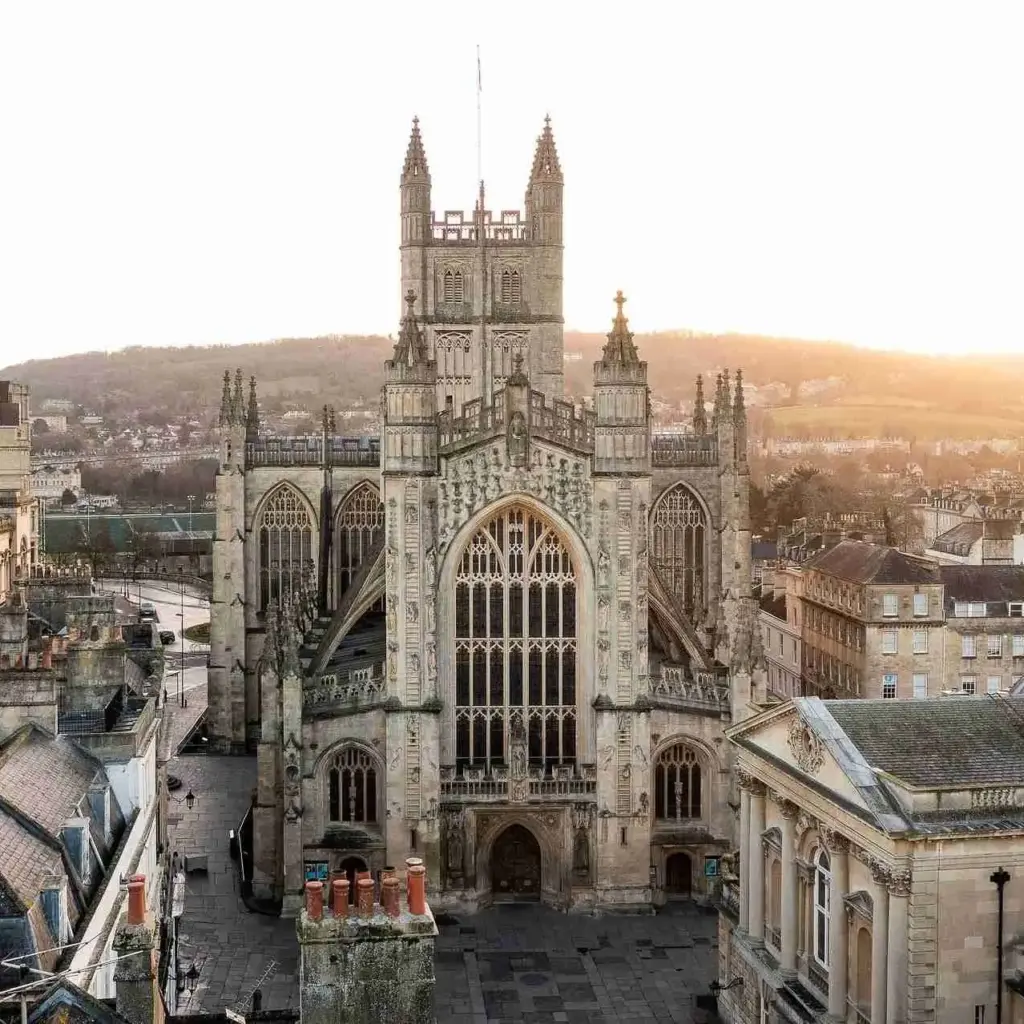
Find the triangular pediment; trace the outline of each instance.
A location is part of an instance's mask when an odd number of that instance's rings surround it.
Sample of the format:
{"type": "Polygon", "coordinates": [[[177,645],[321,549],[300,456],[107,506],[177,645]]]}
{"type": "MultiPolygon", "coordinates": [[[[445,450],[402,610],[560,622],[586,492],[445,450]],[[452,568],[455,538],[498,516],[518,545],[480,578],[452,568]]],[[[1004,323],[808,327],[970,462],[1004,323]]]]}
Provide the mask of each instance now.
{"type": "Polygon", "coordinates": [[[734,744],[793,776],[794,780],[824,792],[842,803],[874,818],[879,826],[889,831],[902,829],[904,821],[881,781],[830,714],[826,703],[817,698],[798,698],[785,704],[774,707],[729,729],[727,735],[734,744]]]}

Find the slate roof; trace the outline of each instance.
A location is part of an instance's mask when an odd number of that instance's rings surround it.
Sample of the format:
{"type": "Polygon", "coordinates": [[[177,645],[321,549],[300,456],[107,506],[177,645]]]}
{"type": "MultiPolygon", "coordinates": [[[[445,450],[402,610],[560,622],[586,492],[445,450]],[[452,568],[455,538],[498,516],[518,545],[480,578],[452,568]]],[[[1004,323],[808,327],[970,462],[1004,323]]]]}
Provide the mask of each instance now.
{"type": "MultiPolygon", "coordinates": [[[[39,825],[43,830],[56,839],[68,817],[74,816],[74,807],[86,797],[93,782],[102,771],[99,765],[66,737],[51,737],[32,726],[14,733],[0,748],[0,799],[39,825]]],[[[88,807],[82,809],[88,815],[88,807]]]]}
{"type": "Polygon", "coordinates": [[[778,558],[777,542],[761,541],[753,541],[751,545],[751,553],[754,560],[770,561],[778,558]]]}
{"type": "Polygon", "coordinates": [[[1006,698],[986,695],[915,700],[846,700],[826,702],[827,711],[872,768],[884,771],[911,786],[925,788],[953,788],[1019,786],[1024,778],[1024,698],[1006,698]]]}
{"type": "Polygon", "coordinates": [[[945,584],[946,601],[1005,602],[1024,601],[1024,566],[989,565],[985,566],[964,565],[940,566],[941,581],[945,584]]]}
{"type": "Polygon", "coordinates": [[[63,874],[62,856],[60,851],[35,835],[15,817],[0,809],[0,876],[25,910],[37,900],[45,882],[52,876],[63,874]]]}
{"type": "Polygon", "coordinates": [[[962,557],[969,555],[971,547],[982,537],[982,523],[975,521],[969,521],[961,523],[935,538],[931,546],[933,550],[962,557]]]}
{"type": "Polygon", "coordinates": [[[930,560],[904,553],[894,548],[853,540],[844,540],[807,562],[806,568],[815,570],[856,583],[898,584],[926,584],[939,582],[937,563],[930,560]]]}

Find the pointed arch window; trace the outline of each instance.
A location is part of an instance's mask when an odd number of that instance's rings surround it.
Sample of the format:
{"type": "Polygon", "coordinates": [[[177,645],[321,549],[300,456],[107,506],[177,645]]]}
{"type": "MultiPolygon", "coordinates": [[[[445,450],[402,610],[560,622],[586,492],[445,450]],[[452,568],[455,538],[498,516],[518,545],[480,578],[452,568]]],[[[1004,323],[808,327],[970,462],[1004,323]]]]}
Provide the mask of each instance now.
{"type": "Polygon", "coordinates": [[[449,302],[460,302],[464,301],[464,279],[462,270],[450,268],[444,271],[443,284],[443,289],[444,301],[449,302]]]}
{"type": "Polygon", "coordinates": [[[501,301],[507,304],[517,304],[521,302],[521,279],[519,269],[507,268],[502,271],[500,287],[501,301]]]}
{"type": "Polygon", "coordinates": [[[830,862],[827,852],[823,849],[819,849],[814,862],[813,918],[814,958],[821,967],[829,968],[829,932],[831,875],[830,870],[830,862]]]}
{"type": "Polygon", "coordinates": [[[256,527],[258,542],[260,601],[260,610],[265,610],[271,600],[280,601],[283,596],[299,586],[313,569],[313,524],[307,505],[298,492],[289,485],[282,485],[266,501],[259,515],[256,527]]]}
{"type": "Polygon", "coordinates": [[[655,770],[655,818],[665,821],[680,821],[700,818],[702,807],[702,777],[700,761],[695,750],[686,744],[678,743],[668,748],[659,755],[655,770]]]}
{"type": "Polygon", "coordinates": [[[512,730],[524,730],[530,767],[548,772],[556,765],[575,765],[577,734],[577,578],[569,551],[556,532],[545,521],[524,508],[514,506],[488,520],[467,544],[457,571],[455,602],[455,741],[457,770],[472,766],[489,771],[508,762],[512,730]]]}
{"type": "Polygon", "coordinates": [[[377,490],[372,484],[364,482],[351,491],[342,501],[335,520],[334,552],[335,570],[335,608],[350,587],[354,578],[384,526],[384,508],[377,490]]]}
{"type": "Polygon", "coordinates": [[[660,497],[651,514],[651,560],[666,586],[682,603],[687,612],[692,612],[696,606],[706,609],[706,542],[708,525],[703,509],[693,493],[684,484],[675,484],[660,497]]]}
{"type": "Polygon", "coordinates": [[[356,747],[345,747],[331,758],[326,772],[327,794],[327,822],[332,823],[377,824],[379,820],[378,809],[378,782],[380,775],[374,758],[367,752],[356,747]]]}

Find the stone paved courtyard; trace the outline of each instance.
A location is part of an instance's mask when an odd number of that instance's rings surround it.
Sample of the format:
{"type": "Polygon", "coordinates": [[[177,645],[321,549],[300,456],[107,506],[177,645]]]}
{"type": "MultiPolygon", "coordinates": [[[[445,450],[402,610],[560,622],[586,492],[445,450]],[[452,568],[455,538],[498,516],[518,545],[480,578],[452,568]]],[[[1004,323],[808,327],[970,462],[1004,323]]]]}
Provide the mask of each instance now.
{"type": "Polygon", "coordinates": [[[441,925],[436,954],[436,1007],[438,1024],[496,1024],[500,1022],[595,1024],[636,1020],[688,1022],[694,1020],[694,995],[707,993],[717,968],[717,916],[687,905],[653,916],[591,916],[567,915],[536,906],[499,907],[441,925]]]}
{"type": "MultiPolygon", "coordinates": [[[[639,1020],[688,1022],[694,1020],[694,995],[705,993],[715,975],[717,920],[714,914],[682,903],[654,916],[601,916],[568,915],[531,905],[506,906],[454,919],[441,914],[436,953],[436,1007],[438,1024],[496,1024],[500,1022],[595,1024],[639,1020]]],[[[245,1011],[255,988],[261,988],[264,1009],[298,1007],[298,955],[294,922],[250,913],[240,898],[237,864],[229,857],[227,831],[237,826],[248,804],[255,774],[254,758],[184,756],[173,759],[168,769],[183,780],[182,792],[191,786],[198,799],[190,812],[180,800],[172,805],[169,824],[172,849],[183,855],[206,853],[210,873],[189,875],[185,914],[181,923],[181,970],[194,962],[201,973],[195,991],[178,1010],[189,1015],[231,1008],[245,1011]]]]}

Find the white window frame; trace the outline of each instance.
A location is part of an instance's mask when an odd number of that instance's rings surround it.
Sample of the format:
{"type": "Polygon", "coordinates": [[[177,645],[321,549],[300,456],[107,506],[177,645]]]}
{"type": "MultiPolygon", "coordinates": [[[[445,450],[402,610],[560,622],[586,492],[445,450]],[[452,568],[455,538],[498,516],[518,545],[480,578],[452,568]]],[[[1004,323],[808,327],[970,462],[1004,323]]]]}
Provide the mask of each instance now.
{"type": "Polygon", "coordinates": [[[894,594],[883,594],[883,611],[882,613],[884,618],[897,618],[899,614],[899,604],[898,595],[894,594]]]}
{"type": "Polygon", "coordinates": [[[1011,639],[1012,647],[1012,657],[1024,657],[1024,634],[1013,634],[1011,639]]]}
{"type": "Polygon", "coordinates": [[[882,678],[881,695],[883,699],[896,699],[898,694],[898,674],[894,673],[885,673],[882,678]]]}
{"type": "Polygon", "coordinates": [[[913,654],[929,654],[929,630],[914,630],[912,640],[912,650],[913,654]]]}
{"type": "Polygon", "coordinates": [[[969,602],[968,617],[987,617],[987,602],[969,602]]]}
{"type": "Polygon", "coordinates": [[[987,657],[993,659],[1002,658],[1003,646],[1003,639],[1001,634],[988,634],[986,642],[986,651],[987,657]]]}
{"type": "Polygon", "coordinates": [[[1024,602],[1010,602],[1008,605],[1008,617],[1014,618],[1015,617],[1019,618],[1024,616],[1024,602]]]}
{"type": "Polygon", "coordinates": [[[898,631],[885,629],[881,634],[881,653],[884,655],[894,655],[898,654],[898,631]]]}
{"type": "Polygon", "coordinates": [[[971,634],[965,634],[961,636],[961,659],[972,659],[976,657],[977,650],[976,637],[971,634]]]}
{"type": "Polygon", "coordinates": [[[829,966],[830,952],[829,943],[830,895],[831,882],[830,861],[825,849],[819,849],[814,861],[813,890],[813,942],[812,955],[817,963],[827,970],[829,966]],[[823,952],[823,957],[819,955],[819,946],[823,952]]]}
{"type": "Polygon", "coordinates": [[[1002,677],[997,675],[988,675],[986,682],[986,690],[988,694],[998,694],[1002,688],[1002,677]]]}
{"type": "Polygon", "coordinates": [[[977,691],[977,677],[973,676],[961,676],[960,684],[960,688],[962,692],[972,695],[976,695],[977,691]]]}
{"type": "Polygon", "coordinates": [[[927,674],[921,673],[915,673],[913,676],[913,695],[915,699],[927,698],[928,694],[928,678],[927,674]]]}
{"type": "Polygon", "coordinates": [[[967,602],[961,601],[954,601],[954,617],[959,618],[966,618],[969,614],[969,606],[967,602]]]}
{"type": "Polygon", "coordinates": [[[929,602],[927,593],[915,593],[913,596],[913,613],[915,617],[927,617],[929,613],[929,602]]]}

